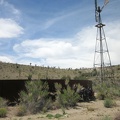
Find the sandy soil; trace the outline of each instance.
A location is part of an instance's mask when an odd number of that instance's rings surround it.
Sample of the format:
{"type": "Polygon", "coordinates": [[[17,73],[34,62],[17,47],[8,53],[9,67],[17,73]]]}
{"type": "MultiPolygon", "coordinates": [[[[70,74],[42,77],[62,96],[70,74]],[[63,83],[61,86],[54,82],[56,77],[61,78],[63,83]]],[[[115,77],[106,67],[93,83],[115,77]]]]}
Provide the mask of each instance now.
{"type": "MultiPolygon", "coordinates": [[[[103,101],[101,100],[95,100],[97,101],[92,101],[88,103],[87,102],[79,103],[78,102],[78,106],[76,108],[67,110],[66,111],[67,114],[62,117],[60,117],[60,119],[65,120],[102,120],[105,116],[109,116],[114,120],[114,119],[116,115],[116,114],[120,114],[120,100],[117,100],[116,103],[117,105],[115,107],[111,108],[105,108],[103,104],[103,101]]],[[[15,115],[17,111],[17,108],[15,107],[9,107],[8,109],[9,111],[6,118],[1,118],[1,120],[50,120],[50,119],[46,117],[49,114],[55,115],[56,114],[62,114],[62,111],[60,110],[53,110],[48,112],[44,114],[31,115],[20,117],[16,117],[15,115]]],[[[56,118],[51,118],[54,120],[59,120],[56,118]]]]}

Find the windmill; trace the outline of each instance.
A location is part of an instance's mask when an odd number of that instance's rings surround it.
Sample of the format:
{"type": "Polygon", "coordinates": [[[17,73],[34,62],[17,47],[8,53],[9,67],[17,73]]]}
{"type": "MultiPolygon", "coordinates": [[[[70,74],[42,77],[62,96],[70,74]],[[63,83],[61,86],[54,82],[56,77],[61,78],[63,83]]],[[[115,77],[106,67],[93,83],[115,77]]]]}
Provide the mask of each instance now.
{"type": "Polygon", "coordinates": [[[105,33],[103,27],[106,25],[102,23],[101,14],[101,13],[103,9],[107,4],[109,1],[110,0],[105,0],[104,5],[101,7],[97,5],[97,0],[95,0],[95,19],[97,23],[98,24],[94,27],[97,27],[96,43],[95,48],[94,63],[94,67],[97,71],[97,76],[102,83],[104,81],[108,79],[106,78],[113,78],[113,73],[111,65],[110,55],[108,50],[108,46],[106,40],[105,33]]]}

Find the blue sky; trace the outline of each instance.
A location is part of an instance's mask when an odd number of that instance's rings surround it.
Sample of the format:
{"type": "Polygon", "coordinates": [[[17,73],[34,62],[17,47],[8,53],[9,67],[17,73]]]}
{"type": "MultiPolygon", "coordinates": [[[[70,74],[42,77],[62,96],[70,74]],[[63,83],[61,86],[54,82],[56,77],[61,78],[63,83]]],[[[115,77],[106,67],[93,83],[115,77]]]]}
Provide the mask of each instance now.
{"type": "MultiPolygon", "coordinates": [[[[42,66],[51,66],[65,68],[74,68],[89,67],[93,67],[94,51],[96,39],[96,33],[97,31],[95,27],[96,22],[94,16],[94,0],[0,0],[0,61],[7,62],[23,64],[28,64],[32,63],[32,66],[36,64],[42,66]]],[[[102,20],[106,25],[104,29],[106,36],[109,50],[111,58],[112,64],[119,64],[120,56],[120,13],[120,0],[110,0],[106,7],[102,10],[102,20]]],[[[98,3],[101,7],[104,3],[104,0],[98,0],[98,3]]]]}

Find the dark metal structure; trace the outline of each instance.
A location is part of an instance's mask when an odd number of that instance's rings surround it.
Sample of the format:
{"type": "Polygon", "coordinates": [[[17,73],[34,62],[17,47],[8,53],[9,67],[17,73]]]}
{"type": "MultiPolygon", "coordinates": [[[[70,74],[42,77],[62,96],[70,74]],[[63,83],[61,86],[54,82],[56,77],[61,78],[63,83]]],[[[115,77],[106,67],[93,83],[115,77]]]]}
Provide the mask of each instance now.
{"type": "Polygon", "coordinates": [[[101,82],[105,81],[108,78],[113,78],[114,74],[113,76],[113,71],[112,69],[110,56],[107,43],[104,30],[103,27],[106,25],[102,23],[101,14],[102,11],[105,6],[109,1],[110,0],[105,0],[105,2],[103,6],[103,7],[98,6],[97,4],[97,0],[95,0],[95,17],[97,24],[95,27],[97,27],[96,45],[95,48],[94,63],[94,67],[97,71],[97,74],[98,78],[100,81],[101,82]]]}
{"type": "Polygon", "coordinates": [[[11,102],[17,101],[19,97],[19,94],[21,90],[25,90],[25,81],[27,80],[0,80],[0,97],[2,97],[6,99],[11,102]]]}
{"type": "MultiPolygon", "coordinates": [[[[29,81],[29,80],[25,79],[23,80],[0,80],[0,97],[2,97],[9,100],[11,102],[18,101],[19,97],[19,95],[20,91],[25,90],[26,90],[25,85],[26,82],[29,81]]],[[[49,86],[49,90],[50,94],[52,91],[52,93],[56,92],[55,85],[55,83],[58,83],[62,85],[62,89],[66,88],[65,81],[66,80],[56,79],[44,79],[41,81],[46,82],[47,82],[49,86]]],[[[70,80],[69,84],[72,88],[74,84],[79,84],[85,88],[90,88],[92,91],[92,81],[88,80],[70,80]]],[[[33,82],[38,81],[36,80],[31,80],[33,82]]]]}

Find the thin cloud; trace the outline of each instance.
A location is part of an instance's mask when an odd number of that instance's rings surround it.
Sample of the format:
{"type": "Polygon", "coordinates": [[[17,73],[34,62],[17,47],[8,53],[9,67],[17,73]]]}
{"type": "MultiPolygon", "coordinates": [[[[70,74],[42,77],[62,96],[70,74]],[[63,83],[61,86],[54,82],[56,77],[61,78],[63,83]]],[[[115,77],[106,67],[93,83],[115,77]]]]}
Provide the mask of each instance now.
{"type": "Polygon", "coordinates": [[[79,10],[69,11],[64,11],[63,13],[63,11],[59,13],[55,13],[58,15],[56,17],[49,19],[45,22],[43,27],[45,28],[43,29],[47,29],[53,25],[60,21],[62,21],[67,18],[69,18],[73,16],[73,18],[76,14],[80,14],[85,10],[82,10],[82,11],[78,9],[79,10]]]}
{"type": "Polygon", "coordinates": [[[18,20],[19,19],[21,14],[20,10],[19,10],[16,8],[14,8],[16,7],[5,0],[0,0],[0,4],[1,14],[2,12],[1,17],[9,18],[13,18],[18,20]],[[5,13],[2,13],[3,12],[5,13]]]}

